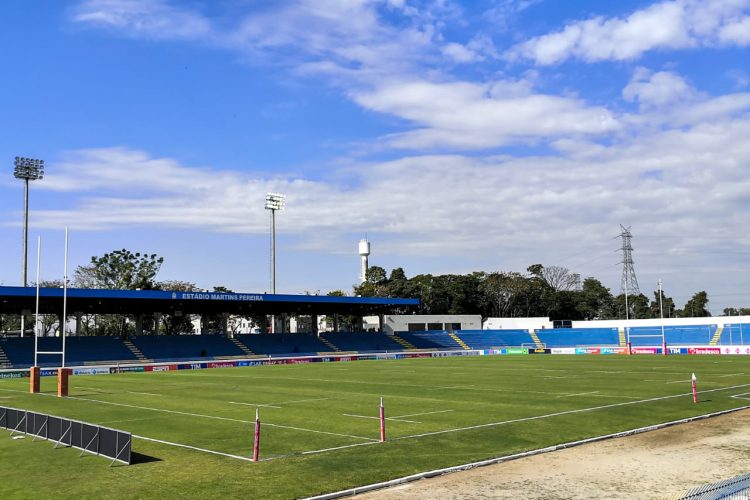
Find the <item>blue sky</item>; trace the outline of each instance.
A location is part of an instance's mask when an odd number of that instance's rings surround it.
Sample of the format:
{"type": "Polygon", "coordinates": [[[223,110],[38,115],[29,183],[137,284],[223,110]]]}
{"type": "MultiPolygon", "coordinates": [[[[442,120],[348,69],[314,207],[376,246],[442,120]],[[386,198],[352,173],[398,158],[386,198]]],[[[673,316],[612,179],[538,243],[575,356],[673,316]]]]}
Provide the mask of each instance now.
{"type": "Polygon", "coordinates": [[[5,158],[6,174],[0,180],[0,284],[15,285],[21,282],[23,188],[11,175],[15,155],[45,159],[46,178],[32,183],[30,225],[32,264],[36,237],[43,236],[43,280],[62,277],[62,228],[71,226],[71,269],[115,248],[158,253],[166,259],[159,278],[192,281],[206,289],[219,284],[238,291],[261,292],[269,289],[269,217],[262,204],[266,191],[286,193],[288,207],[278,215],[278,292],[350,290],[358,274],[357,241],[366,234],[372,242],[371,262],[389,269],[401,265],[408,275],[523,270],[530,264],[558,265],[601,280],[617,294],[620,286],[619,224],[632,226],[635,266],[642,292],[651,293],[660,277],[680,307],[694,292],[707,289],[714,314],[729,306],[750,306],[747,217],[750,198],[750,0],[583,1],[523,0],[308,0],[286,1],[234,0],[129,0],[39,1],[3,1],[0,59],[2,70],[0,158],[5,158]]]}

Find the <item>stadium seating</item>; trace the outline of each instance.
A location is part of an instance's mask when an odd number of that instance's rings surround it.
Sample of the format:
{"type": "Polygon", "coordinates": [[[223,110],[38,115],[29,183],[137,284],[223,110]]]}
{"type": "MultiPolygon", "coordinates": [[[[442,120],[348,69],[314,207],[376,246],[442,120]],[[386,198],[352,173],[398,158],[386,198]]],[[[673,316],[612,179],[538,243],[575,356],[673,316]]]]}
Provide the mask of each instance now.
{"type": "Polygon", "coordinates": [[[619,337],[617,328],[557,328],[555,329],[540,329],[535,331],[541,342],[548,348],[557,347],[598,346],[615,346],[619,345],[619,337]]]}
{"type": "MultiPolygon", "coordinates": [[[[129,351],[118,337],[73,337],[66,338],[66,364],[81,364],[109,361],[137,361],[134,355],[129,351]]],[[[13,367],[27,367],[34,364],[34,340],[32,336],[24,338],[0,339],[1,345],[13,367]]],[[[62,351],[62,338],[50,337],[40,337],[38,344],[39,351],[62,351]]],[[[59,366],[61,358],[59,355],[39,355],[39,366],[59,366]]]]}
{"type": "Polygon", "coordinates": [[[377,351],[402,351],[403,347],[386,334],[369,332],[361,332],[357,333],[329,333],[321,334],[321,338],[329,341],[340,350],[345,351],[356,351],[360,352],[377,351]]]}
{"type": "Polygon", "coordinates": [[[437,331],[403,332],[396,332],[397,335],[411,344],[418,349],[460,349],[461,347],[447,332],[440,330],[437,331]]]}
{"type": "Polygon", "coordinates": [[[456,332],[459,338],[472,349],[489,349],[513,346],[529,346],[534,343],[532,338],[527,330],[519,329],[507,330],[467,330],[456,332]]]}
{"type": "Polygon", "coordinates": [[[234,356],[241,356],[245,354],[240,348],[232,343],[227,337],[219,335],[183,335],[179,336],[148,336],[130,337],[131,341],[143,354],[147,358],[157,361],[163,360],[194,359],[234,356]]]}
{"type": "MultiPolygon", "coordinates": [[[[668,345],[682,345],[701,344],[705,345],[709,344],[717,330],[717,325],[694,325],[690,326],[664,326],[664,337],[668,345]]],[[[629,329],[632,345],[641,346],[659,346],[662,342],[661,336],[663,331],[659,325],[654,327],[634,327],[629,329]],[[653,335],[653,337],[637,337],[640,335],[653,335]]]]}
{"type": "Polygon", "coordinates": [[[286,333],[282,334],[266,334],[240,335],[235,338],[256,354],[278,355],[299,354],[314,354],[318,352],[330,352],[331,348],[324,343],[314,335],[302,333],[286,333]]]}

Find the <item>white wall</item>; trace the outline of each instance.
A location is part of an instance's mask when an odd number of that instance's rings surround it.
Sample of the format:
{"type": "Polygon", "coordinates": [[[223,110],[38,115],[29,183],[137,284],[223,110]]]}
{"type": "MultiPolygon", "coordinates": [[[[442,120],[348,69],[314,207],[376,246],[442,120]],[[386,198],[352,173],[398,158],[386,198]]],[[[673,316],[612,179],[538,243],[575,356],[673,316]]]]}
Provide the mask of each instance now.
{"type": "Polygon", "coordinates": [[[443,326],[438,329],[449,329],[445,324],[460,323],[462,330],[479,330],[482,328],[481,315],[386,315],[385,320],[384,329],[386,333],[391,334],[398,331],[408,331],[408,327],[409,323],[421,323],[426,325],[429,323],[439,323],[443,326]]]}
{"type": "Polygon", "coordinates": [[[541,317],[517,318],[487,318],[483,323],[483,329],[486,330],[513,329],[548,329],[553,328],[553,324],[548,317],[541,317]]]}
{"type": "MultiPolygon", "coordinates": [[[[664,318],[663,323],[666,326],[714,325],[723,325],[745,323],[750,323],[750,316],[715,316],[711,317],[671,318],[664,318]]],[[[654,319],[616,320],[582,321],[572,321],[572,328],[616,328],[628,326],[630,327],[661,326],[663,321],[659,318],[654,319]]]]}

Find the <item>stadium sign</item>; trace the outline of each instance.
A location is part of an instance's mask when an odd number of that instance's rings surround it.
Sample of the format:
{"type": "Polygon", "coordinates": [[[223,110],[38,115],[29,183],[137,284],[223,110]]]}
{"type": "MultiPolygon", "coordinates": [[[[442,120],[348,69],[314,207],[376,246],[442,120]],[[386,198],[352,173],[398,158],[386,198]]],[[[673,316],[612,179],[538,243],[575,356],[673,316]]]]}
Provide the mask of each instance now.
{"type": "Polygon", "coordinates": [[[0,372],[0,379],[6,379],[25,378],[29,376],[29,372],[24,370],[25,371],[14,371],[0,372]]]}
{"type": "Polygon", "coordinates": [[[175,292],[171,295],[173,299],[191,300],[209,300],[232,301],[263,301],[264,297],[259,294],[222,293],[215,293],[207,292],[203,293],[191,292],[175,292]]]}

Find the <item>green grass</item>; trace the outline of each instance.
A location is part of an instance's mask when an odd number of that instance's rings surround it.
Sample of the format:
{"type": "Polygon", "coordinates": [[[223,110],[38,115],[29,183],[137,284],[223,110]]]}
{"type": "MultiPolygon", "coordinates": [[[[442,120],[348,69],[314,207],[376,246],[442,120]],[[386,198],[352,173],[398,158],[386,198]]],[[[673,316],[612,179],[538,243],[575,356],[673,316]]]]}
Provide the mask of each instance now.
{"type": "Polygon", "coordinates": [[[750,357],[704,356],[491,356],[479,357],[369,361],[72,377],[70,399],[54,398],[55,378],[42,379],[42,395],[27,395],[28,379],[0,380],[0,404],[79,419],[129,431],[138,435],[249,458],[256,404],[261,406],[262,431],[261,462],[255,463],[134,438],[135,465],[108,467],[107,459],[79,454],[75,449],[53,449],[51,442],[8,439],[10,432],[0,431],[0,497],[5,498],[37,497],[118,498],[169,497],[216,498],[220,497],[293,498],[329,492],[420,472],[750,404],[748,400],[729,397],[750,391],[750,357]],[[377,417],[380,396],[384,397],[387,417],[403,417],[387,422],[388,443],[378,443],[379,427],[377,417]],[[699,379],[699,405],[692,403],[689,378],[694,371],[699,379]]]}

